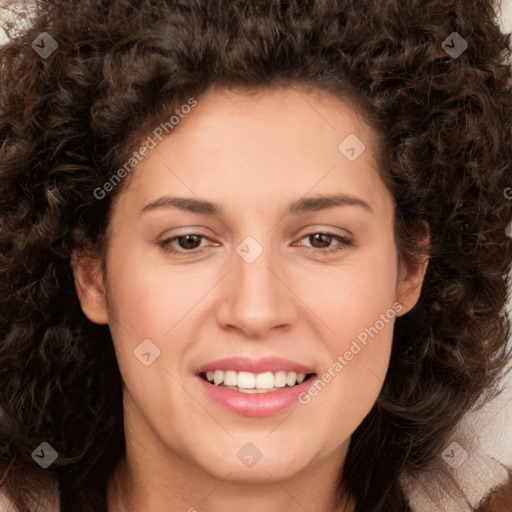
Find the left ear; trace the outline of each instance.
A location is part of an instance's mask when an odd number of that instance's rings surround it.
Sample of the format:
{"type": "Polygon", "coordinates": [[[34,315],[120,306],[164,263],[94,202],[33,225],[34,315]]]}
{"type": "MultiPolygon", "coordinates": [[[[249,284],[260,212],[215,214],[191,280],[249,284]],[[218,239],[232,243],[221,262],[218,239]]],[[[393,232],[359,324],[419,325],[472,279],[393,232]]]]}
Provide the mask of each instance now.
{"type": "Polygon", "coordinates": [[[84,314],[93,322],[97,324],[108,324],[109,320],[104,280],[99,259],[82,253],[77,250],[73,250],[71,257],[71,266],[73,271],[76,291],[84,314]]]}
{"type": "MultiPolygon", "coordinates": [[[[421,292],[424,278],[428,265],[429,257],[424,255],[412,254],[407,262],[402,260],[399,262],[397,286],[396,291],[396,300],[404,307],[400,312],[400,317],[408,312],[415,306],[419,299],[421,292]]],[[[425,226],[426,231],[419,245],[424,248],[429,244],[430,238],[428,226],[425,226]]]]}

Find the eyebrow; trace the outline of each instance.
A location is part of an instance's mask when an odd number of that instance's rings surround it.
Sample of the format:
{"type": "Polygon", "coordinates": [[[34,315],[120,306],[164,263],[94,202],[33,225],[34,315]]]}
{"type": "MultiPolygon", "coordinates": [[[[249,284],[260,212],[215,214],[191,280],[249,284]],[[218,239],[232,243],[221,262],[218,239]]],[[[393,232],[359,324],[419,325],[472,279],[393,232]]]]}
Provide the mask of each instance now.
{"type": "MultiPolygon", "coordinates": [[[[365,201],[355,196],[344,194],[335,194],[333,195],[319,195],[311,197],[302,198],[290,204],[287,210],[286,214],[297,215],[339,206],[358,206],[371,213],[375,213],[370,205],[365,201]]],[[[172,207],[193,213],[220,216],[223,211],[221,204],[209,201],[194,198],[163,196],[143,207],[140,214],[162,208],[168,208],[172,207]]]]}

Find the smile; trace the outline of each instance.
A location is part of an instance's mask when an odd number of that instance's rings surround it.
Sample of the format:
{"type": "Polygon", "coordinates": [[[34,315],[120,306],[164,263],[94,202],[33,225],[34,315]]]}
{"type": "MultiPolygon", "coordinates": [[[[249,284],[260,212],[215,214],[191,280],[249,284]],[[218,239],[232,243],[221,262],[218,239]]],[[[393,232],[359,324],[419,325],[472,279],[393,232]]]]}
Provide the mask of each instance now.
{"type": "Polygon", "coordinates": [[[200,374],[202,378],[215,385],[229,388],[242,393],[265,393],[278,391],[281,388],[294,386],[303,382],[310,374],[292,372],[288,372],[283,370],[275,372],[268,371],[263,373],[256,374],[251,372],[230,370],[225,371],[221,370],[215,370],[200,374]]]}
{"type": "Polygon", "coordinates": [[[299,395],[311,386],[317,375],[314,369],[291,360],[275,357],[269,357],[259,360],[255,360],[243,356],[228,358],[210,362],[198,368],[196,372],[197,380],[206,398],[213,403],[219,404],[225,409],[238,415],[253,416],[267,416],[280,413],[299,403],[298,399],[299,395]]]}

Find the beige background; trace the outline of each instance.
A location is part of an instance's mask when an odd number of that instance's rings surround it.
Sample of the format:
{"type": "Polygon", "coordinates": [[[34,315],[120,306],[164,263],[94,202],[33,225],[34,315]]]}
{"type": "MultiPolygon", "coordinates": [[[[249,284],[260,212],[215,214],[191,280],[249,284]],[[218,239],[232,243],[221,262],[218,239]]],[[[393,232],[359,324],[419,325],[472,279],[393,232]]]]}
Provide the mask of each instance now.
{"type": "MultiPolygon", "coordinates": [[[[504,393],[483,409],[483,411],[476,416],[480,434],[479,448],[508,466],[512,466],[512,371],[504,381],[504,393]]],[[[512,32],[512,0],[501,0],[501,22],[503,30],[507,32],[512,32]]],[[[509,300],[509,313],[512,318],[512,295],[509,300]]]]}

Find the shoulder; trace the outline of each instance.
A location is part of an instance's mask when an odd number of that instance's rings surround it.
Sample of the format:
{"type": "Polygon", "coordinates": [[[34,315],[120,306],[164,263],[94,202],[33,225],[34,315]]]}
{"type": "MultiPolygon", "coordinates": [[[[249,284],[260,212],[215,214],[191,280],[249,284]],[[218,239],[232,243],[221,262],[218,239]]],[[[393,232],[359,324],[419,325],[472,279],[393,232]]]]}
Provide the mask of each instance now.
{"type": "Polygon", "coordinates": [[[13,507],[11,502],[4,491],[0,488],[0,512],[14,512],[15,509],[13,507]]]}
{"type": "MultiPolygon", "coordinates": [[[[46,498],[43,501],[36,504],[32,504],[34,507],[34,511],[43,512],[60,512],[60,505],[58,495],[58,491],[53,482],[51,482],[49,486],[50,491],[46,498]]],[[[6,491],[0,487],[0,512],[18,512],[6,491]]],[[[30,509],[32,511],[32,505],[30,509]]]]}

